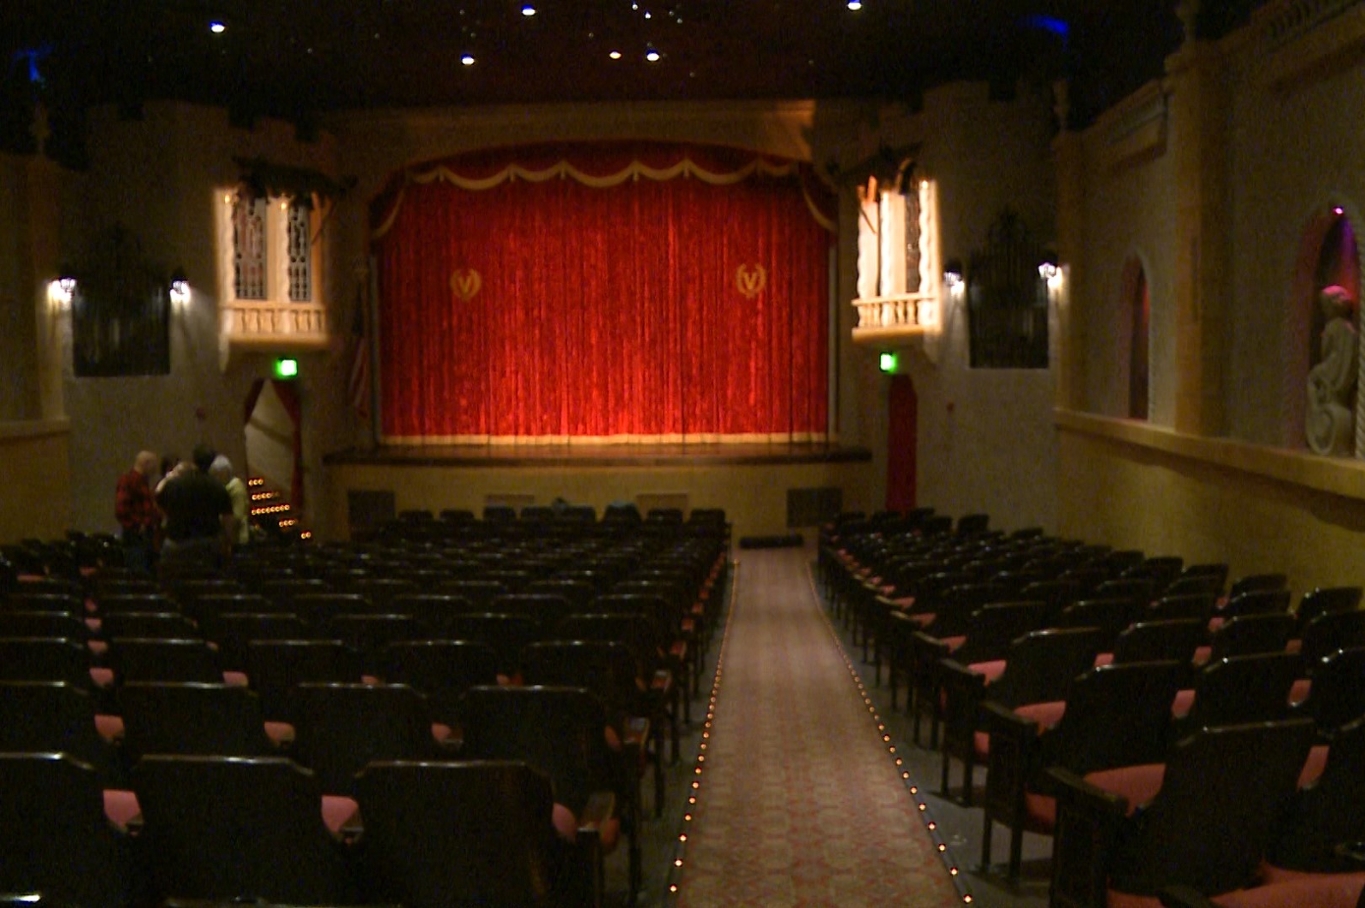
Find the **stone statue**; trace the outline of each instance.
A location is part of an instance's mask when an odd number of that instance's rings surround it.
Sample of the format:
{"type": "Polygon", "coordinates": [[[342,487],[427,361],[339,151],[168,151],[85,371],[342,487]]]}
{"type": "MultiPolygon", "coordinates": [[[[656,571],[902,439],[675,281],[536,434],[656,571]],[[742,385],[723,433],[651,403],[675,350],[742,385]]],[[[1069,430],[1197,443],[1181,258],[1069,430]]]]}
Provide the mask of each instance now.
{"type": "Polygon", "coordinates": [[[1319,295],[1319,302],[1326,320],[1321,336],[1319,361],[1310,369],[1307,379],[1308,405],[1305,424],[1308,445],[1313,452],[1325,455],[1350,456],[1354,448],[1354,415],[1352,407],[1352,396],[1357,380],[1357,332],[1352,322],[1354,303],[1349,292],[1341,286],[1334,285],[1324,288],[1319,295]]]}

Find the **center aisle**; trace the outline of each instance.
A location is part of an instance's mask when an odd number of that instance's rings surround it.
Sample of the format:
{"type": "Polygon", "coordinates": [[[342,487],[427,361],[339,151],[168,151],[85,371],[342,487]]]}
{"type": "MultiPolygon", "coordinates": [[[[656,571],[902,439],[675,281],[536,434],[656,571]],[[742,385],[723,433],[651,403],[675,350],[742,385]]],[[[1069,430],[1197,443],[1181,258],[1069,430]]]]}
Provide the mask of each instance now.
{"type": "Polygon", "coordinates": [[[804,551],[797,549],[743,551],[722,654],[712,728],[704,755],[694,819],[689,825],[675,904],[692,908],[719,906],[950,906],[962,902],[863,700],[811,586],[804,551]]]}

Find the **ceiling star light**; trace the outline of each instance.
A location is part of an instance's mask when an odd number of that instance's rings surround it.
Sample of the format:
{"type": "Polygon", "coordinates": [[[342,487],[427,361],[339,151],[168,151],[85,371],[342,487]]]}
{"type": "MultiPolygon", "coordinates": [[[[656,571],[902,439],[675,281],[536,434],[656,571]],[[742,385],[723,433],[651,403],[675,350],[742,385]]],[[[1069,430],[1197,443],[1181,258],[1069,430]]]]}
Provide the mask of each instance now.
{"type": "Polygon", "coordinates": [[[611,50],[608,55],[611,60],[617,60],[621,59],[622,55],[620,51],[616,50],[611,50]]]}
{"type": "Polygon", "coordinates": [[[655,49],[651,47],[646,50],[645,58],[649,63],[658,62],[661,58],[661,54],[655,49]]]}
{"type": "Polygon", "coordinates": [[[850,10],[855,11],[861,10],[863,4],[858,0],[849,0],[846,7],[850,10]]]}
{"type": "Polygon", "coordinates": [[[472,54],[466,53],[461,56],[460,61],[464,66],[472,66],[475,62],[475,58],[472,54]]]}
{"type": "Polygon", "coordinates": [[[209,30],[215,34],[223,34],[226,30],[226,25],[221,21],[215,21],[217,20],[209,22],[209,30]]]}
{"type": "Polygon", "coordinates": [[[521,9],[521,14],[525,17],[531,17],[536,15],[537,11],[534,5],[526,2],[521,9]]]}

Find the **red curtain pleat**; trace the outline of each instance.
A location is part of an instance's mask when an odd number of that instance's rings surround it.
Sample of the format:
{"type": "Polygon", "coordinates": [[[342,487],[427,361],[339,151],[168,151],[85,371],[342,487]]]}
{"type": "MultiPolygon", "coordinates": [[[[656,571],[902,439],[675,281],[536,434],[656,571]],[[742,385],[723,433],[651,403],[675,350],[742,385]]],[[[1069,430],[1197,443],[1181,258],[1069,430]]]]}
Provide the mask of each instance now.
{"type": "MultiPolygon", "coordinates": [[[[801,177],[757,174],[724,186],[685,176],[661,181],[642,177],[601,189],[568,177],[536,182],[512,178],[489,188],[462,189],[443,179],[407,183],[393,208],[375,207],[391,220],[374,246],[379,269],[380,368],[384,435],[409,441],[496,438],[825,435],[827,414],[827,288],[831,234],[814,219],[801,177]]],[[[488,175],[521,158],[515,148],[459,162],[461,175],[488,175]]],[[[589,162],[594,173],[613,173],[632,161],[629,150],[606,148],[600,160],[578,150],[574,166],[589,162]]],[[[723,149],[715,153],[734,170],[754,156],[723,149]]],[[[537,149],[524,160],[528,169],[554,163],[537,149]]],[[[668,163],[663,151],[650,147],[653,162],[668,163]]]]}

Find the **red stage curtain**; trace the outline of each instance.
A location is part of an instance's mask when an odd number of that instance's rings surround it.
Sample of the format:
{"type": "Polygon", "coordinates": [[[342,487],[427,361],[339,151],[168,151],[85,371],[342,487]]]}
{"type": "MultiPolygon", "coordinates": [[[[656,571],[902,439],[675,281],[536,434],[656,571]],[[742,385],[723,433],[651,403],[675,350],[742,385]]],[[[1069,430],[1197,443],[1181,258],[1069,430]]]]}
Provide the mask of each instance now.
{"type": "Polygon", "coordinates": [[[411,443],[498,440],[754,440],[823,438],[826,432],[829,257],[832,243],[832,198],[803,165],[741,151],[641,143],[500,149],[408,169],[373,204],[374,248],[379,270],[380,373],[384,439],[411,443]]]}

